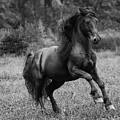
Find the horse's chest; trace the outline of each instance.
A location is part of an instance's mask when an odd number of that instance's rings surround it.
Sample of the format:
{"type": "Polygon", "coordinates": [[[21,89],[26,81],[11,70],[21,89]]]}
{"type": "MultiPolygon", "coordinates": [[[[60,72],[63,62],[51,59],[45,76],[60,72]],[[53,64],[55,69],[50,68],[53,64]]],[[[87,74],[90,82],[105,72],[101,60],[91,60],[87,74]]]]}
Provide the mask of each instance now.
{"type": "Polygon", "coordinates": [[[70,59],[75,65],[80,66],[84,61],[86,57],[86,55],[84,49],[81,47],[80,47],[77,46],[73,48],[70,55],[70,59]]]}

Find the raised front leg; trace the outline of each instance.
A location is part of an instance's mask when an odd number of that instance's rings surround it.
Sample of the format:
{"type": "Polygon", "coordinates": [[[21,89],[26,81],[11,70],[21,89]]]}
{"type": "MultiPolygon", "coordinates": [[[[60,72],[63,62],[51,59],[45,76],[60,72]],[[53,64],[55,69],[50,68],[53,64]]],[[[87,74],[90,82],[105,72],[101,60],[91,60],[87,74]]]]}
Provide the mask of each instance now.
{"type": "Polygon", "coordinates": [[[92,76],[88,73],[82,70],[76,66],[73,66],[71,70],[70,69],[70,73],[73,77],[77,77],[86,79],[87,81],[91,81],[92,80],[92,76]]]}
{"type": "Polygon", "coordinates": [[[95,67],[92,72],[91,74],[93,78],[93,79],[98,85],[101,90],[102,93],[105,106],[106,109],[108,110],[115,109],[115,108],[112,104],[108,97],[105,89],[105,85],[103,81],[100,80],[102,79],[100,79],[98,74],[97,71],[96,67],[95,67]]]}
{"type": "Polygon", "coordinates": [[[78,76],[78,77],[86,79],[89,83],[89,84],[91,87],[91,93],[90,93],[93,98],[94,102],[97,102],[95,103],[99,102],[103,102],[103,99],[102,98],[97,91],[97,90],[94,84],[92,79],[93,79],[91,74],[88,73],[80,69],[75,66],[74,66],[71,71],[71,74],[74,76],[78,76]]]}

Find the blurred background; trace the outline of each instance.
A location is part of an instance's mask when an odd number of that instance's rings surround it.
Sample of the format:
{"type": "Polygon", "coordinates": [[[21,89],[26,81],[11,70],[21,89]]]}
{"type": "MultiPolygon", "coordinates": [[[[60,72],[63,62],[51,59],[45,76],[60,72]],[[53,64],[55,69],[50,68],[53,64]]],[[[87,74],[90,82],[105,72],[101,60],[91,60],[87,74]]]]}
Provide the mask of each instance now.
{"type": "Polygon", "coordinates": [[[56,29],[57,24],[58,20],[64,17],[65,16],[70,15],[76,12],[78,8],[78,7],[82,7],[89,6],[93,7],[97,15],[99,20],[98,27],[99,32],[102,38],[102,40],[99,45],[93,47],[94,49],[98,51],[103,50],[108,50],[115,51],[118,55],[119,53],[120,39],[120,0],[0,0],[0,55],[11,53],[18,55],[26,53],[26,51],[35,50],[35,51],[45,46],[50,46],[56,44],[57,44],[56,29]]]}

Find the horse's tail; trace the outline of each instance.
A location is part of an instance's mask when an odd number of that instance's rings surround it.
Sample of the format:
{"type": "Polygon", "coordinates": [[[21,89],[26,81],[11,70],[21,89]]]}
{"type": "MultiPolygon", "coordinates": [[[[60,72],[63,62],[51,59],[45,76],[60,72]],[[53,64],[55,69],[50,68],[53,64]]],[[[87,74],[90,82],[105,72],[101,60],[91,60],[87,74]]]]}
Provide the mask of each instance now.
{"type": "Polygon", "coordinates": [[[27,55],[24,67],[23,72],[23,77],[25,80],[25,84],[27,88],[29,95],[30,93],[33,97],[34,95],[33,96],[34,92],[34,87],[32,75],[31,72],[32,74],[31,68],[32,70],[32,64],[34,55],[32,54],[34,53],[29,52],[31,53],[27,53],[29,54],[27,55]]]}
{"type": "Polygon", "coordinates": [[[47,78],[45,78],[42,72],[42,66],[41,68],[42,61],[42,57],[43,53],[41,52],[37,52],[35,55],[31,54],[31,53],[27,55],[27,58],[26,63],[28,62],[30,63],[26,64],[25,65],[23,72],[23,76],[25,79],[25,84],[28,90],[29,94],[31,94],[33,99],[37,102],[35,103],[39,103],[40,102],[40,98],[41,100],[44,96],[45,99],[47,95],[46,94],[46,89],[45,89],[48,84],[48,82],[47,78]]]}

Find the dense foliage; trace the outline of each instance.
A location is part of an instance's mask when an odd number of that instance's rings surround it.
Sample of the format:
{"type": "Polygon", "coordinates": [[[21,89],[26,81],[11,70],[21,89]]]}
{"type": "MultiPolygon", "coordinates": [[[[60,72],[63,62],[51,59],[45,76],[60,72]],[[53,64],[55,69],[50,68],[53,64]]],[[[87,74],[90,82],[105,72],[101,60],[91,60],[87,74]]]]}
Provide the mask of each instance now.
{"type": "MultiPolygon", "coordinates": [[[[11,53],[11,51],[14,51],[14,53],[18,53],[17,50],[21,52],[20,48],[26,49],[25,44],[24,46],[23,42],[29,44],[29,49],[38,49],[39,44],[39,48],[44,46],[45,41],[42,40],[48,40],[45,38],[49,38],[47,43],[51,43],[51,40],[56,40],[56,25],[59,19],[70,14],[72,14],[78,10],[78,7],[90,6],[94,8],[94,9],[97,14],[99,21],[98,28],[101,32],[102,31],[110,29],[114,29],[115,31],[119,31],[120,29],[120,0],[0,0],[0,29],[6,28],[5,29],[13,30],[14,31],[9,34],[5,35],[2,39],[0,38],[0,49],[4,51],[6,50],[11,53]],[[14,44],[17,44],[18,47],[14,47],[14,44]],[[20,32],[15,32],[18,31],[20,32]]],[[[107,38],[98,46],[94,48],[97,49],[102,48],[107,49],[107,48],[112,49],[112,50],[116,48],[116,41],[115,44],[112,44],[114,38],[110,38],[109,43],[107,38]]],[[[119,41],[119,37],[118,36],[117,41],[119,41]]]]}
{"type": "Polygon", "coordinates": [[[92,6],[95,10],[102,24],[101,29],[109,27],[113,27],[113,23],[115,28],[119,28],[118,23],[120,23],[120,0],[1,0],[0,3],[0,28],[6,27],[9,28],[13,28],[15,29],[19,27],[19,25],[23,25],[21,26],[25,27],[25,23],[28,22],[30,23],[35,21],[38,22],[40,18],[46,29],[49,27],[53,28],[54,31],[54,29],[57,21],[63,16],[69,13],[70,14],[76,11],[77,9],[77,7],[92,6]]]}
{"type": "Polygon", "coordinates": [[[26,53],[26,52],[28,45],[28,44],[24,42],[25,36],[20,36],[19,32],[17,31],[15,31],[10,34],[6,34],[4,38],[1,40],[1,44],[0,48],[3,52],[4,50],[4,53],[16,53],[14,54],[18,55],[22,53],[26,53]]]}

